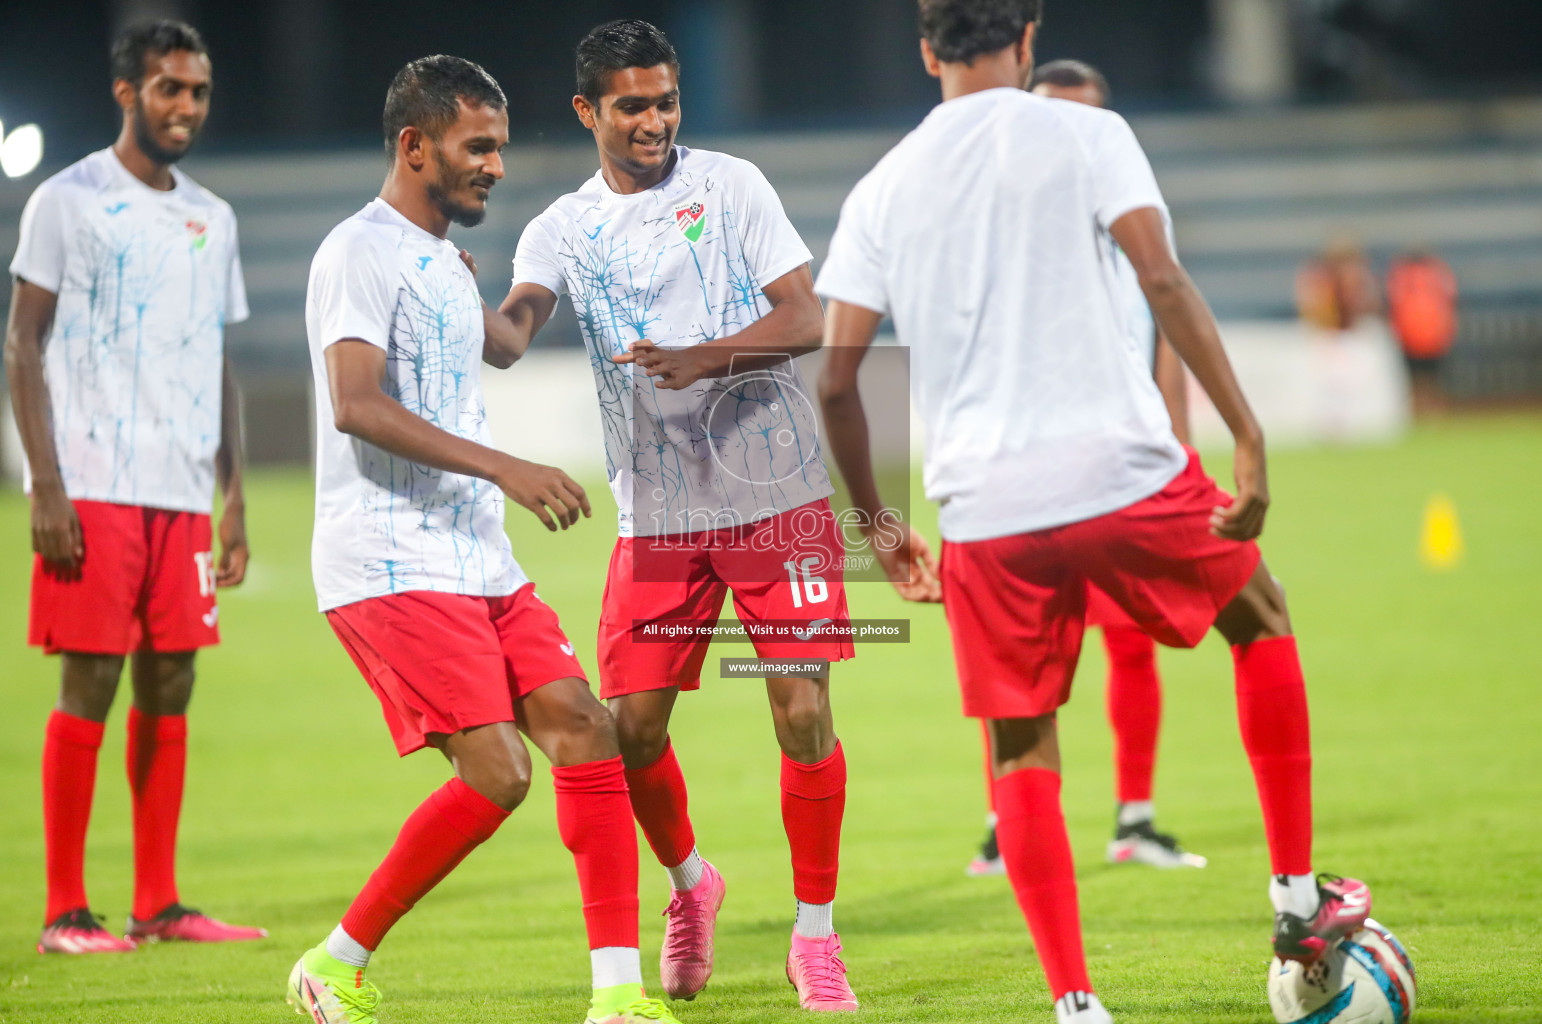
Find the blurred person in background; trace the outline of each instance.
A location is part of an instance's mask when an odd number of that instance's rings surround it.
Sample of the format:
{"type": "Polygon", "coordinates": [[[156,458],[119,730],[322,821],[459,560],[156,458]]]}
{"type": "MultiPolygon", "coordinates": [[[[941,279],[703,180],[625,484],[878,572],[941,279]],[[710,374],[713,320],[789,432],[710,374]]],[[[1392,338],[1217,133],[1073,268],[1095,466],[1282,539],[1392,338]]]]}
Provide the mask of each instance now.
{"type": "Polygon", "coordinates": [[[1392,260],[1387,277],[1388,318],[1403,352],[1409,369],[1413,410],[1416,416],[1438,411],[1445,405],[1439,378],[1440,367],[1455,338],[1457,327],[1458,286],[1450,267],[1429,249],[1417,247],[1404,252],[1392,260]]]}
{"type": "Polygon", "coordinates": [[[1381,308],[1377,282],[1363,251],[1357,242],[1347,237],[1341,237],[1332,241],[1321,254],[1307,261],[1298,271],[1295,287],[1298,315],[1303,323],[1318,330],[1334,332],[1353,330],[1362,318],[1378,314],[1381,308]]]}
{"type": "Polygon", "coordinates": [[[174,864],[187,754],[187,709],[194,683],[195,650],[218,643],[216,589],[242,583],[248,559],[241,471],[238,398],[224,347],[224,327],[248,317],[233,211],[173,166],[194,144],[209,113],[213,69],[200,33],[179,21],[157,21],[129,27],[112,46],[112,93],[122,112],[119,139],[42,182],[22,213],[5,355],[12,401],[28,464],[34,561],[29,642],[61,657],[61,692],[44,734],[42,784],[48,896],[39,952],[119,952],[150,940],[229,941],[263,937],[262,929],[227,925],[180,904],[174,864]],[[105,721],[130,655],[133,696],[128,718],[127,762],[132,797],[135,877],[133,905],[122,940],[107,931],[88,908],[83,873],[85,842],[105,721]],[[221,556],[213,558],[211,518],[215,485],[222,491],[221,556]]]}
{"type": "MultiPolygon", "coordinates": [[[[1162,710],[1161,681],[1157,666],[1155,641],[1100,590],[1088,584],[1087,623],[1101,628],[1109,668],[1105,693],[1107,715],[1115,737],[1116,826],[1105,855],[1110,863],[1136,863],[1164,867],[1205,867],[1206,859],[1184,850],[1175,838],[1154,828],[1153,777],[1162,710]]],[[[1114,303],[1129,344],[1152,372],[1171,419],[1175,436],[1185,445],[1189,444],[1185,370],[1155,322],[1132,265],[1109,233],[1100,230],[1098,241],[1115,275],[1114,303]]],[[[1037,95],[1107,108],[1111,94],[1106,78],[1097,68],[1078,60],[1058,60],[1037,66],[1029,88],[1037,95]]],[[[970,875],[1004,874],[992,811],[987,838],[967,870],[970,875]]]]}

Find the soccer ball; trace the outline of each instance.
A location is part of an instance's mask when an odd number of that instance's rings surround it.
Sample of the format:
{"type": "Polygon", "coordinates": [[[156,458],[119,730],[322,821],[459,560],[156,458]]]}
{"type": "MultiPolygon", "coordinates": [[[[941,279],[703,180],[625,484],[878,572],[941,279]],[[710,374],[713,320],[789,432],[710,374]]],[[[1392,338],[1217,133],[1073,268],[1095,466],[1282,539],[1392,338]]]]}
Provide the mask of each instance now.
{"type": "Polygon", "coordinates": [[[1370,918],[1362,929],[1346,937],[1310,966],[1276,959],[1271,964],[1267,987],[1272,1011],[1280,1024],[1407,1024],[1415,1008],[1416,984],[1414,968],[1404,948],[1390,932],[1370,918]]]}

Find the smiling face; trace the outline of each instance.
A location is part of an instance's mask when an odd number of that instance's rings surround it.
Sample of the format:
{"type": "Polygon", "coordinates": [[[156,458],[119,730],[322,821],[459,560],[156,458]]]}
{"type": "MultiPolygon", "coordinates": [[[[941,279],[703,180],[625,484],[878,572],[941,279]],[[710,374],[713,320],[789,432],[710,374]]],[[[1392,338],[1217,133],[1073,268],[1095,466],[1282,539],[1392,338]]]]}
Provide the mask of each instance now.
{"type": "Polygon", "coordinates": [[[432,168],[426,188],[427,194],[446,218],[462,226],[472,227],[484,220],[490,190],[505,174],[501,153],[508,140],[508,117],[506,109],[483,105],[471,105],[461,98],[459,118],[436,140],[425,136],[421,143],[430,150],[432,168]]]}
{"type": "Polygon", "coordinates": [[[603,160],[635,177],[651,175],[662,170],[670,159],[681,116],[677,72],[669,64],[662,64],[651,67],[626,68],[609,73],[606,90],[595,105],[580,95],[574,98],[574,105],[584,125],[594,133],[603,160]]]}
{"type": "Polygon", "coordinates": [[[131,120],[135,144],[153,162],[164,165],[174,163],[188,152],[208,117],[212,84],[211,66],[207,55],[184,50],[174,50],[164,54],[147,56],[144,78],[137,89],[132,82],[121,78],[114,83],[114,95],[124,112],[131,120]]]}

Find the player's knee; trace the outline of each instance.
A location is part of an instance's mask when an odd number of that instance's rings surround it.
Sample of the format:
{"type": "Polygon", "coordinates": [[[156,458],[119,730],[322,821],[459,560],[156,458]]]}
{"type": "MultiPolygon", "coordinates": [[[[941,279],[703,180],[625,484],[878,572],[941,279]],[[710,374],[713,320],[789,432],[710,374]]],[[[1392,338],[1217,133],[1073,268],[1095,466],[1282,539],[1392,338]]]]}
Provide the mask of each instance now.
{"type": "Polygon", "coordinates": [[[513,811],[522,803],[528,794],[531,783],[531,770],[528,763],[520,763],[512,759],[487,759],[464,770],[461,779],[474,790],[505,811],[513,811]]]}
{"type": "Polygon", "coordinates": [[[1259,570],[1243,589],[1226,607],[1216,621],[1216,626],[1230,645],[1243,645],[1264,639],[1290,635],[1292,631],[1284,590],[1277,580],[1261,566],[1259,570]]]}
{"type": "Polygon", "coordinates": [[[617,724],[607,709],[596,700],[590,699],[572,707],[569,712],[568,731],[571,735],[613,748],[617,747],[617,724]]]}
{"type": "Polygon", "coordinates": [[[829,753],[828,748],[833,747],[833,727],[828,704],[820,690],[812,690],[784,696],[773,702],[773,713],[778,741],[784,753],[789,757],[803,763],[813,763],[829,753]]]}
{"type": "Polygon", "coordinates": [[[66,653],[62,656],[60,693],[57,708],[67,714],[94,721],[104,721],[113,702],[122,672],[123,662],[122,657],[66,653]]]}
{"type": "Polygon", "coordinates": [[[614,707],[613,724],[616,738],[627,768],[640,768],[652,763],[662,756],[668,741],[668,722],[651,716],[633,713],[627,705],[622,704],[614,707]]]}

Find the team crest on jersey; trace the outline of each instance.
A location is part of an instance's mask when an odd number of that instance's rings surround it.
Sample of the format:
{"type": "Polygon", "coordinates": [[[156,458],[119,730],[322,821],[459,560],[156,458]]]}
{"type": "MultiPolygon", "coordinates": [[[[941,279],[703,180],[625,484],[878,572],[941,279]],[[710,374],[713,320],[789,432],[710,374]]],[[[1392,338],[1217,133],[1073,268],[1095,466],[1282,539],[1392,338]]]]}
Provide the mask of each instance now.
{"type": "Polygon", "coordinates": [[[188,220],[185,225],[192,247],[201,251],[205,246],[207,239],[207,223],[201,220],[188,220]]]}
{"type": "Polygon", "coordinates": [[[703,204],[699,202],[694,202],[689,204],[678,207],[674,211],[678,228],[688,241],[695,243],[702,235],[705,225],[705,212],[703,204]]]}

